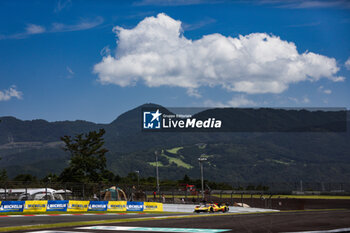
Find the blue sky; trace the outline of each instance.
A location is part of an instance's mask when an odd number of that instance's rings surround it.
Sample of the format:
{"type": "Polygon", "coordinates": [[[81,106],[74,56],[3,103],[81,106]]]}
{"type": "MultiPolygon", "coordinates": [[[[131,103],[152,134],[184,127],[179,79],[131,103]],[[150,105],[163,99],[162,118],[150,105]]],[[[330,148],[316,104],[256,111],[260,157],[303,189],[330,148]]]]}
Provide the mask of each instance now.
{"type": "Polygon", "coordinates": [[[109,123],[122,113],[142,104],[151,102],[170,107],[231,106],[236,107],[350,107],[349,81],[350,73],[350,3],[344,0],[326,1],[247,1],[155,0],[133,1],[63,1],[4,1],[0,2],[0,116],[14,116],[23,120],[40,119],[51,121],[80,119],[101,123],[109,123]]]}

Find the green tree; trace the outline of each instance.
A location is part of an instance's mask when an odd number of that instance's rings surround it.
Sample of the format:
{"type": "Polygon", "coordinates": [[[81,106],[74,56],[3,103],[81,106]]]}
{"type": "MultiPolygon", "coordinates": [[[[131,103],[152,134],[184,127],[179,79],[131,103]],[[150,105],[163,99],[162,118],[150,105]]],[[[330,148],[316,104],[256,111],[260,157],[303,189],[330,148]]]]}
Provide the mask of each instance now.
{"type": "Polygon", "coordinates": [[[7,181],[8,178],[7,173],[5,169],[1,169],[3,170],[0,170],[0,182],[4,182],[7,181]]]}
{"type": "Polygon", "coordinates": [[[24,182],[36,182],[37,180],[38,179],[34,176],[30,174],[20,174],[16,176],[13,180],[13,181],[24,182]]]}
{"type": "Polygon", "coordinates": [[[43,178],[42,177],[41,181],[46,183],[49,182],[57,182],[58,180],[58,176],[55,174],[50,173],[48,174],[43,178]]]}
{"type": "Polygon", "coordinates": [[[183,183],[189,184],[191,181],[188,175],[186,174],[185,174],[182,180],[183,183]]]}
{"type": "MultiPolygon", "coordinates": [[[[3,170],[0,170],[0,182],[4,182],[7,181],[8,177],[7,178],[7,173],[5,169],[1,169],[3,170]]],[[[0,161],[2,159],[0,156],[0,161]]],[[[0,121],[1,123],[1,119],[0,121]]]]}
{"type": "Polygon", "coordinates": [[[110,172],[106,168],[106,159],[105,154],[109,151],[103,147],[104,143],[103,135],[105,134],[105,129],[100,129],[99,132],[92,131],[86,134],[79,134],[74,137],[68,136],[61,137],[61,139],[65,144],[64,150],[69,152],[71,156],[68,167],[59,175],[59,180],[66,182],[96,182],[103,181],[111,177],[110,172]]]}

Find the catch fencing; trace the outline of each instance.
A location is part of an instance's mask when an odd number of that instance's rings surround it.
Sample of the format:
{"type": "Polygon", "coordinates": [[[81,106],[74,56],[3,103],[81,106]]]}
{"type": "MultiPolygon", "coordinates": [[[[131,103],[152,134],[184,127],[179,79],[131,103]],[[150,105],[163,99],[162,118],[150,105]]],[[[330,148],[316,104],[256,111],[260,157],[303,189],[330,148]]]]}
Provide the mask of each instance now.
{"type": "Polygon", "coordinates": [[[17,182],[9,181],[0,183],[0,201],[15,201],[38,200],[68,200],[91,201],[129,201],[152,202],[183,204],[197,204],[201,202],[224,202],[233,205],[239,203],[245,203],[253,207],[271,208],[284,206],[291,202],[285,200],[302,195],[324,195],[341,196],[350,195],[350,183],[310,183],[306,182],[284,183],[270,183],[266,184],[238,183],[232,185],[232,190],[218,190],[210,189],[207,185],[203,195],[199,189],[186,190],[183,186],[160,186],[160,190],[157,192],[155,186],[132,184],[92,183],[81,183],[39,182],[17,182]],[[106,191],[113,186],[122,190],[125,194],[125,198],[123,199],[105,195],[106,191]]]}

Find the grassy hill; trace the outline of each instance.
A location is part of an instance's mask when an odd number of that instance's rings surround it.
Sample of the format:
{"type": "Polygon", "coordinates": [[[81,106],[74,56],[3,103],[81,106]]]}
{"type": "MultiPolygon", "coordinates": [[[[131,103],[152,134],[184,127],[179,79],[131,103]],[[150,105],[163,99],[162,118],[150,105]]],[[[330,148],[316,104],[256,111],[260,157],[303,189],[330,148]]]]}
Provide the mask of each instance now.
{"type": "MultiPolygon", "coordinates": [[[[174,179],[182,178],[186,174],[192,177],[199,177],[198,157],[203,156],[207,157],[208,161],[205,165],[206,179],[230,182],[286,182],[303,180],[313,182],[344,182],[350,180],[350,138],[349,133],[328,133],[324,132],[310,133],[303,132],[275,133],[271,132],[261,133],[212,133],[208,132],[164,133],[142,133],[140,123],[141,107],[157,107],[167,111],[159,105],[147,104],[126,112],[109,124],[96,124],[91,122],[79,121],[48,122],[43,120],[24,121],[11,117],[1,117],[0,130],[0,168],[6,168],[10,178],[20,173],[29,173],[40,177],[45,176],[48,172],[59,173],[67,164],[69,157],[61,148],[60,137],[66,135],[73,135],[103,128],[106,130],[105,145],[108,150],[107,159],[108,167],[115,173],[123,176],[138,169],[142,177],[155,176],[155,150],[162,151],[158,157],[161,165],[159,169],[161,178],[174,179]]],[[[249,124],[249,119],[258,116],[270,119],[270,113],[267,109],[260,115],[239,109],[236,124],[249,124]]],[[[283,117],[284,112],[280,112],[280,125],[278,119],[268,120],[267,124],[275,123],[280,126],[286,123],[283,117]]],[[[305,126],[310,126],[310,122],[314,122],[313,127],[319,126],[323,122],[307,116],[308,122],[305,126]]],[[[202,112],[197,116],[205,118],[209,112],[202,112]]],[[[232,108],[222,114],[232,115],[232,108]]]]}

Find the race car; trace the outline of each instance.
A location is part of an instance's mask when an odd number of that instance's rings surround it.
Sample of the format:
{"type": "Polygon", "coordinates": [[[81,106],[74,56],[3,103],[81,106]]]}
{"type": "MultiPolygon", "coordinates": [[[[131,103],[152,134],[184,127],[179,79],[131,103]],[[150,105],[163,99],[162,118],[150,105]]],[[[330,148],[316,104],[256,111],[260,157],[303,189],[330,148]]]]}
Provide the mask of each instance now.
{"type": "Polygon", "coordinates": [[[194,211],[195,213],[204,212],[220,212],[218,211],[227,212],[229,210],[228,206],[224,204],[202,204],[200,205],[195,207],[194,211]]]}

